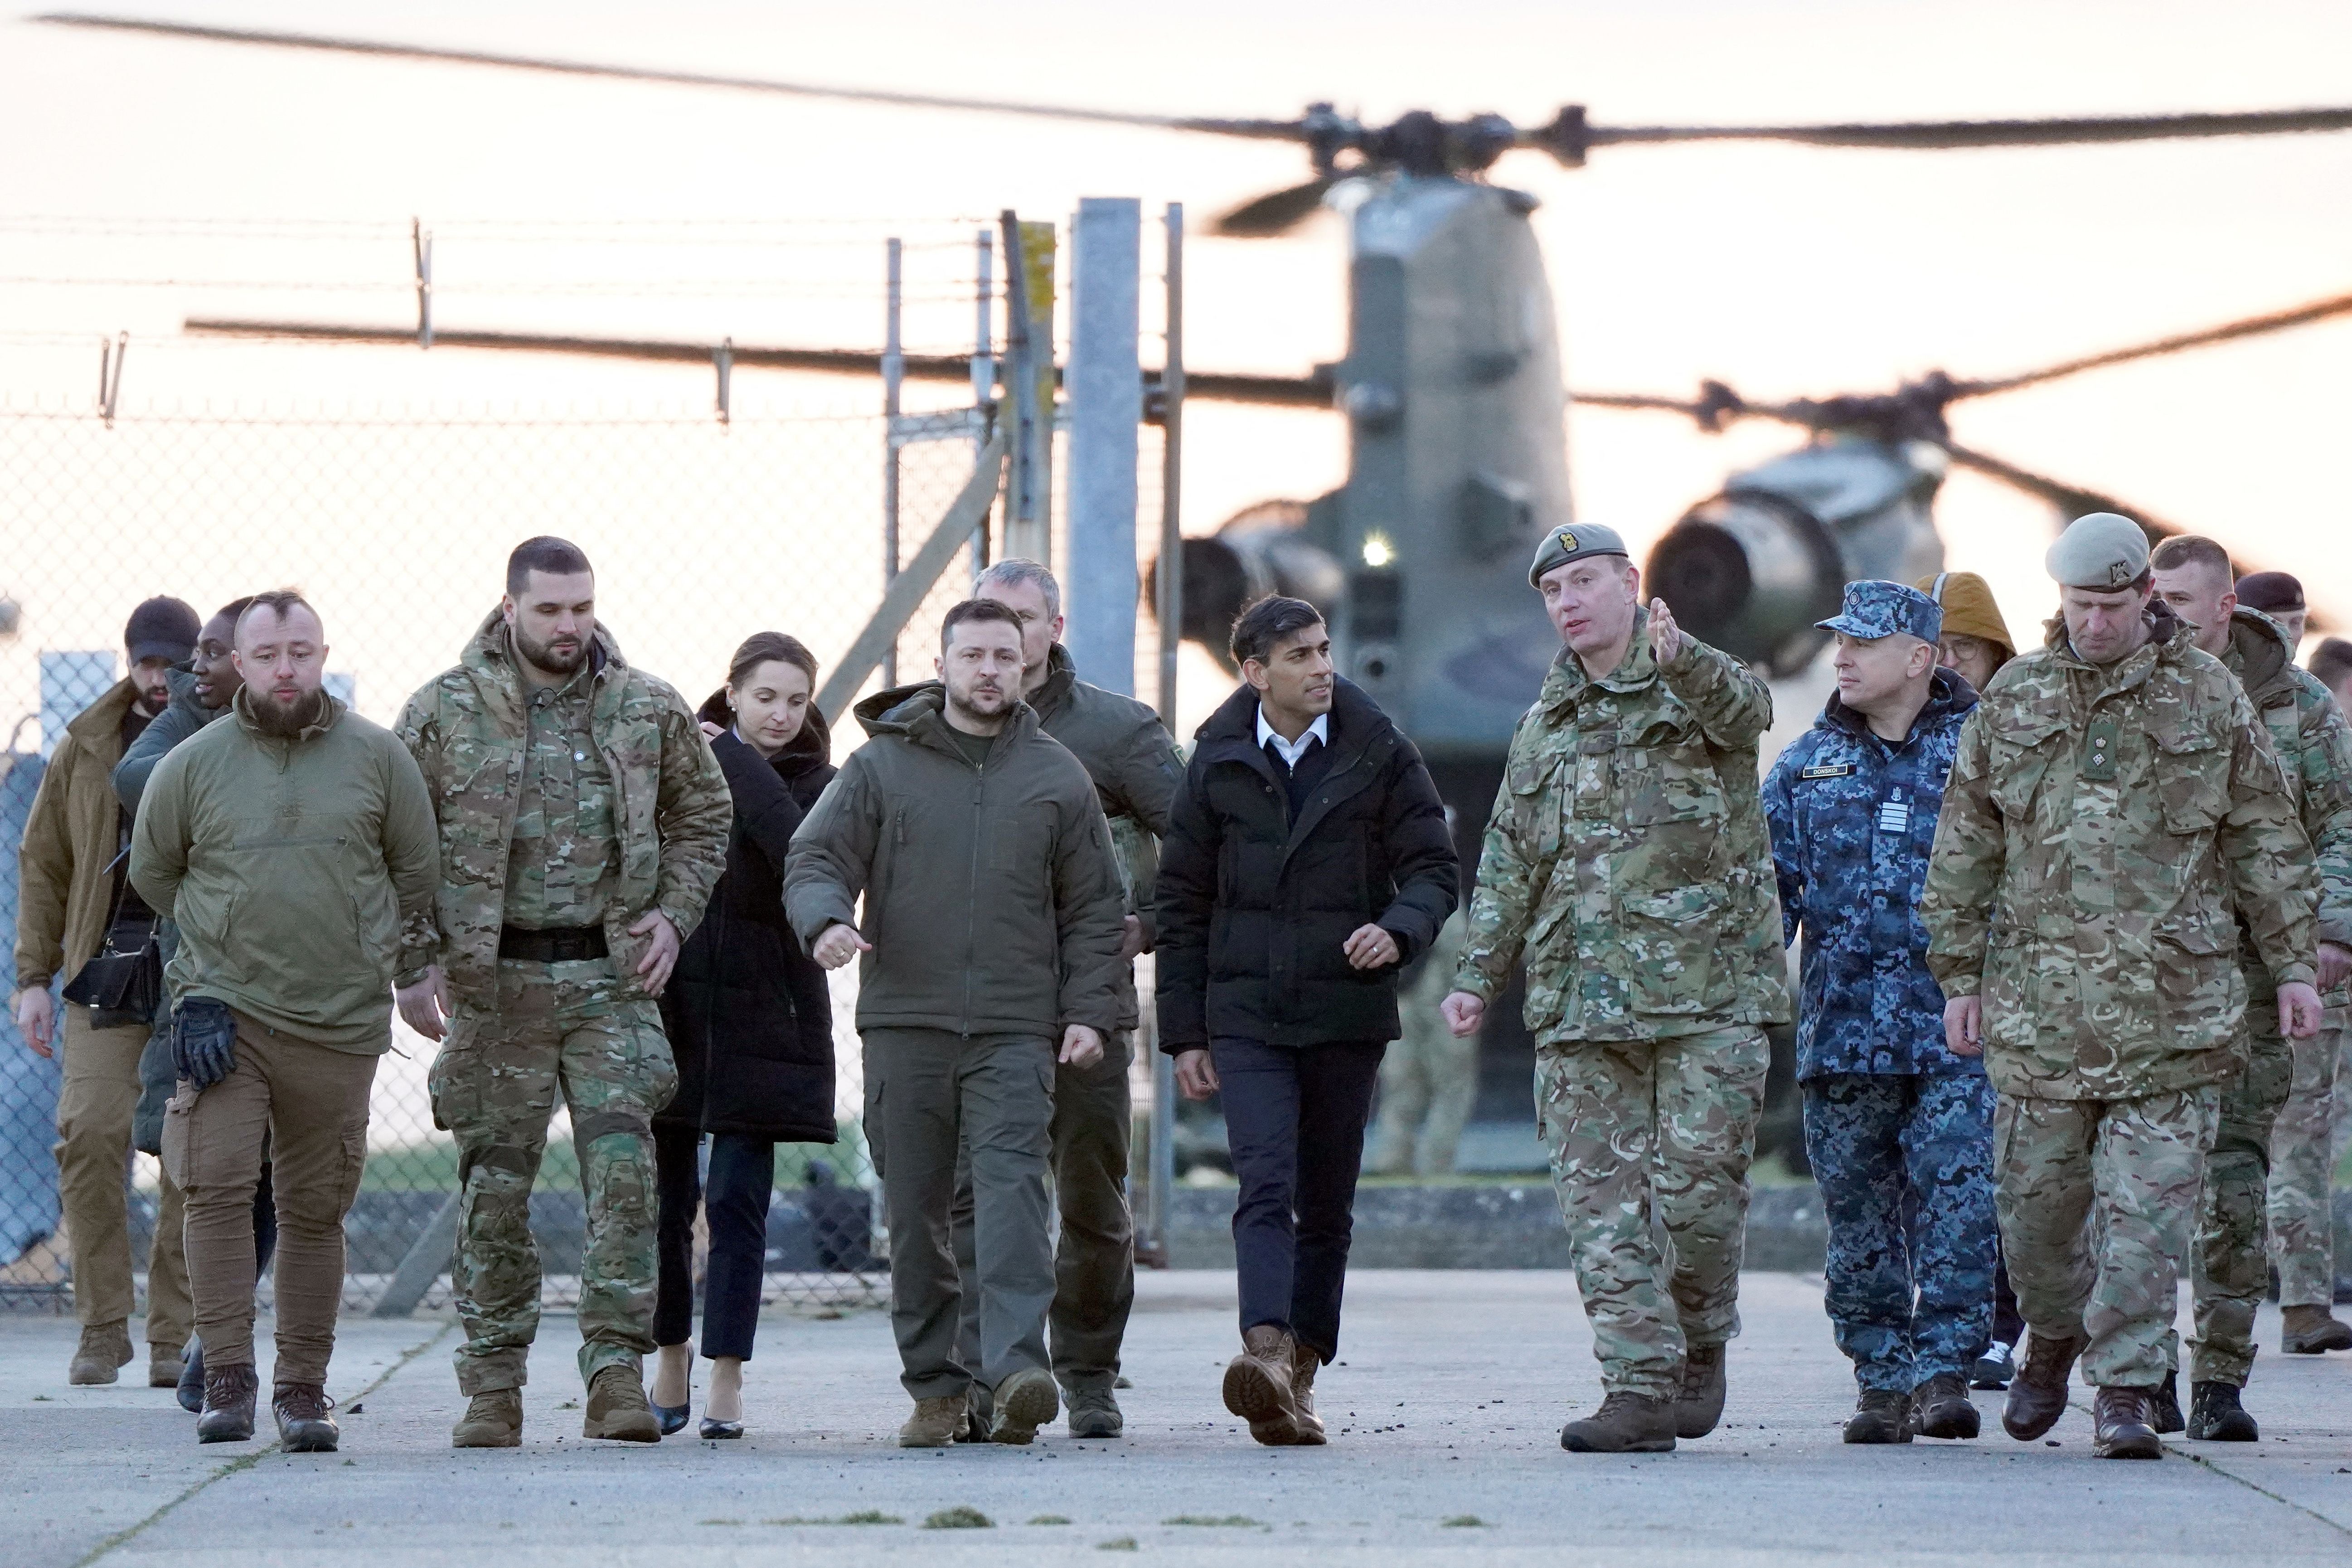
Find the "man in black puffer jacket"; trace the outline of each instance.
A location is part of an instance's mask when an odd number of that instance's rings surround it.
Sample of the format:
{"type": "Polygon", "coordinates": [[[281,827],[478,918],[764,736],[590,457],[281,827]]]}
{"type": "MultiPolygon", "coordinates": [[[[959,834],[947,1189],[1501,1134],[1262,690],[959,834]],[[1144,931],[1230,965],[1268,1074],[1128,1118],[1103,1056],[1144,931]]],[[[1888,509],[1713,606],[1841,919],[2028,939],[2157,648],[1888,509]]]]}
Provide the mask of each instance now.
{"type": "Polygon", "coordinates": [[[1235,624],[1230,646],[1247,682],[1203,724],[1164,839],[1159,877],[1157,988],[1161,1048],[1177,1057],[1179,1086],[1193,1100],[1221,1089],[1231,1150],[1242,1189],[1234,1217],[1244,1352],[1226,1370],[1224,1401],[1266,1445],[1323,1442],[1310,1394],[1317,1368],[1335,1356],[1354,1192],[1377,1071],[1387,1043],[1400,1035],[1396,977],[1430,945],[1459,900],[1459,870],[1440,798],[1416,749],[1362,690],[1335,676],[1322,616],[1304,601],[1271,596],[1248,608],[1235,624]]]}

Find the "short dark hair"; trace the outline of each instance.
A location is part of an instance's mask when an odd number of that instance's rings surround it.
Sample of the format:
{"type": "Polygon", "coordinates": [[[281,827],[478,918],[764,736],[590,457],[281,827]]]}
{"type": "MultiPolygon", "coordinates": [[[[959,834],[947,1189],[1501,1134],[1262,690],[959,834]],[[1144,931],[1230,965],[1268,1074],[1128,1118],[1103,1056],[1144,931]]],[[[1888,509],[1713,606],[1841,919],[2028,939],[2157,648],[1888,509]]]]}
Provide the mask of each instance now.
{"type": "Polygon", "coordinates": [[[232,637],[241,631],[243,622],[257,610],[268,609],[282,621],[295,606],[307,609],[320,621],[323,631],[323,618],[299,590],[289,588],[264,592],[252,595],[244,602],[244,608],[239,612],[232,637]]]}
{"type": "Polygon", "coordinates": [[[951,606],[943,618],[940,634],[940,647],[943,655],[950,647],[954,630],[959,626],[969,622],[1005,624],[1013,626],[1017,637],[1022,630],[1018,618],[1011,609],[997,601],[986,599],[966,599],[951,606]]]}
{"type": "Polygon", "coordinates": [[[246,595],[231,601],[215,612],[215,618],[226,617],[231,621],[233,629],[236,623],[241,619],[245,612],[254,602],[255,595],[246,595]]]}
{"type": "Polygon", "coordinates": [[[2221,573],[2225,580],[2234,584],[2234,567],[2225,548],[2210,539],[2195,535],[2179,535],[2162,540],[2152,552],[2149,564],[2152,570],[2175,571],[2194,565],[2209,567],[2221,573]]]}
{"type": "Polygon", "coordinates": [[[1278,641],[1307,628],[1324,623],[1323,613],[1304,600],[1279,595],[1266,595],[1245,607],[1234,623],[1228,648],[1236,665],[1254,659],[1264,660],[1278,641]]]}
{"type": "Polygon", "coordinates": [[[2352,642],[2331,637],[2323,640],[2309,658],[2308,672],[2332,689],[2348,675],[2352,675],[2352,642]]]}
{"type": "Polygon", "coordinates": [[[803,643],[789,635],[766,630],[752,635],[739,647],[730,662],[727,684],[738,687],[763,662],[779,661],[793,665],[807,675],[813,692],[818,679],[818,662],[803,643]]]}
{"type": "Polygon", "coordinates": [[[533,569],[559,576],[593,572],[586,554],[570,542],[552,536],[536,536],[519,544],[509,555],[506,579],[506,594],[518,600],[528,586],[528,575],[533,569]]]}

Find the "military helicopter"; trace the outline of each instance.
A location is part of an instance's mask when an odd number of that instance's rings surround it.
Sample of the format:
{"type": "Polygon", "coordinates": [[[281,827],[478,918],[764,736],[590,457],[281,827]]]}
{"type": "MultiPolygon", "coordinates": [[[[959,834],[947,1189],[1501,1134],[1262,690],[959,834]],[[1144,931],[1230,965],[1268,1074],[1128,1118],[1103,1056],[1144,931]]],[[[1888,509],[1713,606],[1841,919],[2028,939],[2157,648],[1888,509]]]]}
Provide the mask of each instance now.
{"type": "MultiPolygon", "coordinates": [[[[1215,231],[1238,237],[1280,235],[1328,205],[1345,214],[1349,238],[1349,331],[1345,358],[1297,377],[1188,374],[1188,397],[1336,409],[1351,437],[1347,482],[1321,498],[1255,506],[1183,546],[1183,634],[1220,657],[1232,618],[1246,600],[1273,590],[1303,596],[1327,611],[1341,670],[1373,694],[1422,748],[1456,820],[1468,871],[1513,726],[1540,686],[1556,639],[1524,582],[1525,564],[1543,531],[1573,522],[1564,432],[1567,404],[1675,412],[1716,430],[1738,418],[1770,418],[1807,431],[1805,445],[1732,479],[1660,538],[1644,576],[1688,629],[1782,678],[1802,671],[1825,641],[1811,623],[1834,610],[1843,583],[1863,576],[1912,579],[1942,564],[1931,505],[1948,467],[1958,463],[2072,510],[2118,510],[2169,532],[2140,510],[1954,444],[1943,416],[1948,405],[2102,366],[2352,313],[2352,296],[2007,377],[1966,382],[1937,374],[1891,393],[1761,405],[1711,382],[1694,399],[1566,391],[1549,281],[1528,219],[1538,198],[1487,177],[1505,155],[1533,151],[1576,169],[1596,150],[1631,144],[1765,141],[1825,147],[1925,151],[2323,132],[2352,129],[2352,108],[2041,120],[1762,126],[1605,126],[1572,104],[1532,128],[1487,113],[1454,121],[1420,110],[1372,126],[1322,102],[1288,120],[1190,118],[829,86],[287,33],[60,14],[43,21],[241,44],[1288,142],[1307,150],[1310,177],[1226,212],[1215,231]]],[[[1515,999],[1490,1013],[1488,1079],[1497,1084],[1525,1059],[1515,999]]],[[[876,356],[789,350],[776,363],[872,374],[876,356]]],[[[961,379],[965,361],[909,369],[961,379]]]]}

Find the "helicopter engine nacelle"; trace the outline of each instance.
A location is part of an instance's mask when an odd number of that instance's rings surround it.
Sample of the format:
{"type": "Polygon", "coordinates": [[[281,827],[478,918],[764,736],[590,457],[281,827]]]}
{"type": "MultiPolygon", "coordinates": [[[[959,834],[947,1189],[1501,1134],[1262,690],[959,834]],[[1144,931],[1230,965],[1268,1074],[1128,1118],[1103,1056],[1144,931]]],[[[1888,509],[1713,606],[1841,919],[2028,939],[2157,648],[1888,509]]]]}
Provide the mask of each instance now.
{"type": "MultiPolygon", "coordinates": [[[[1272,594],[1307,600],[1328,619],[1335,617],[1347,592],[1346,574],[1330,552],[1305,535],[1312,508],[1297,500],[1273,500],[1251,506],[1226,521],[1215,535],[1187,537],[1181,544],[1182,597],[1181,636],[1198,643],[1231,668],[1228,647],[1232,626],[1245,605],[1272,594]]],[[[1155,561],[1148,591],[1157,595],[1155,561]]]]}
{"type": "Polygon", "coordinates": [[[1663,597],[1691,633],[1783,679],[1800,672],[1830,640],[1813,623],[1837,614],[1844,584],[1864,578],[1911,582],[1942,570],[1943,552],[1930,508],[1949,460],[1942,448],[1927,441],[1895,442],[1840,433],[1732,478],[1723,493],[1692,508],[1654,547],[1646,570],[1647,592],[1663,597]]]}

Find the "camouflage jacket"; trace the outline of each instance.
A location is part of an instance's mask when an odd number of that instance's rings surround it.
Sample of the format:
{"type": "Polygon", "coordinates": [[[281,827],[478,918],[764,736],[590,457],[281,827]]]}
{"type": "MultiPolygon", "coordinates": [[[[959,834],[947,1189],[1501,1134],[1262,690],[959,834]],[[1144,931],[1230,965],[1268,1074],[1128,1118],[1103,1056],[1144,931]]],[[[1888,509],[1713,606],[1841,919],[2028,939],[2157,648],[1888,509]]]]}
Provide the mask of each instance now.
{"type": "Polygon", "coordinates": [[[2053,620],[2045,649],[2014,658],[1991,680],[1963,731],[1942,807],[1921,913],[1930,934],[1929,964],[1947,996],[1982,995],[1986,1066],[1998,1089],[2011,1095],[2067,1100],[2124,1100],[2220,1082],[2238,1068],[2233,1045],[2248,997],[2232,909],[2245,910],[2253,948],[2279,981],[2313,981],[2316,938],[2309,845],[2264,726],[2238,682],[2159,604],[2147,646],[2105,668],[2078,658],[2053,620]]]}
{"type": "MultiPolygon", "coordinates": [[[[2352,947],[2352,729],[2324,684],[2292,663],[2292,649],[2278,625],[2256,611],[2237,611],[2231,643],[2222,658],[2258,710],[2283,767],[2287,787],[2312,847],[2318,877],[2318,940],[2352,947]]],[[[2275,987],[2252,943],[2250,927],[2241,916],[2242,959],[2252,1004],[2273,996],[2275,987]]],[[[2340,994],[2330,994],[2332,1005],[2346,1000],[2340,994]]]]}
{"type": "Polygon", "coordinates": [[[1815,725],[1780,754],[1763,785],[1786,941],[1803,936],[1796,1067],[1800,1082],[1829,1074],[1982,1074],[1981,1059],[1955,1056],[1944,1047],[1944,996],[1926,965],[1927,937],[1917,910],[1947,778],[1967,716],[1979,699],[1953,671],[1934,671],[1928,701],[1902,742],[1888,742],[1833,694],[1815,725]]]}
{"type": "MultiPolygon", "coordinates": [[[[420,689],[404,707],[395,730],[425,774],[438,824],[442,876],[430,929],[410,939],[436,950],[455,996],[481,1009],[494,1006],[499,942],[527,727],[524,687],[501,616],[494,611],[479,628],[459,664],[420,689]]],[[[642,946],[625,929],[650,908],[667,913],[682,939],[692,932],[723,867],[733,818],[729,787],[691,710],[672,687],[629,666],[602,625],[595,632],[593,728],[618,795],[619,903],[604,917],[607,942],[628,992],[635,995],[635,956],[642,946]]]]}
{"type": "Polygon", "coordinates": [[[1770,725],[1772,701],[1765,683],[1732,657],[1687,637],[1675,659],[1663,668],[1653,659],[1642,611],[1626,658],[1605,678],[1594,680],[1565,648],[1514,735],[1482,853],[1454,987],[1492,1001],[1524,951],[1528,978],[1525,1019],[1538,1044],[1658,1039],[1733,1026],[1787,1022],[1790,1003],[1768,834],[1758,791],[1759,739],[1770,725]]]}

